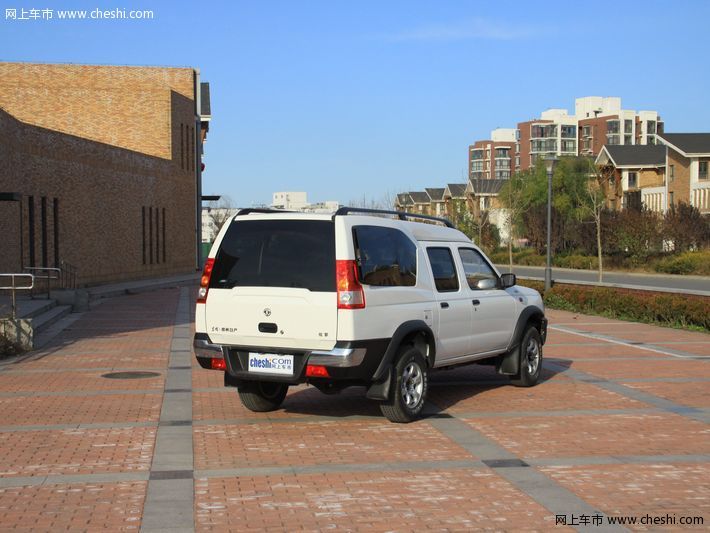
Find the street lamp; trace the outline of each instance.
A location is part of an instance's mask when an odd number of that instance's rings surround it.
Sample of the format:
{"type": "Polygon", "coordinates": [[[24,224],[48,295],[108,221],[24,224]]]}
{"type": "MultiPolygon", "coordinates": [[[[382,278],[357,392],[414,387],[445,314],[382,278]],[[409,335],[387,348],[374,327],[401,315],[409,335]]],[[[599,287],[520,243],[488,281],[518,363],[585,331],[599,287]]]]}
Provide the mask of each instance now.
{"type": "Polygon", "coordinates": [[[558,160],[555,154],[546,154],[544,160],[546,169],[548,185],[547,204],[547,226],[546,249],[546,263],[544,283],[545,292],[551,289],[552,283],[551,258],[551,225],[552,181],[554,168],[558,160]]]}

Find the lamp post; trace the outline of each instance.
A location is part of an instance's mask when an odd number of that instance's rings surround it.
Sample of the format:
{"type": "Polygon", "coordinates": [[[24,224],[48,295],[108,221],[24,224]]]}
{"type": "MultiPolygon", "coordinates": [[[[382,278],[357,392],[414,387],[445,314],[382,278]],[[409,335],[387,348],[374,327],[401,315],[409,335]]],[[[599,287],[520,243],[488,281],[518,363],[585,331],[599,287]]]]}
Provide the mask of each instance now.
{"type": "Polygon", "coordinates": [[[547,206],[547,225],[546,248],[546,264],[544,282],[544,288],[546,292],[551,288],[552,284],[551,257],[551,219],[552,185],[553,172],[558,159],[554,154],[549,154],[544,157],[548,183],[547,206]]]}

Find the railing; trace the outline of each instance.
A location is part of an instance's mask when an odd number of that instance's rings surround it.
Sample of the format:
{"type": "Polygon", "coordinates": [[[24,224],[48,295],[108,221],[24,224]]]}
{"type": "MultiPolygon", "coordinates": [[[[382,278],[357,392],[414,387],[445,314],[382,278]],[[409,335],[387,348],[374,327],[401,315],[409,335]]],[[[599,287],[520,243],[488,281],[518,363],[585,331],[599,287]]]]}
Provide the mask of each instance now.
{"type": "Polygon", "coordinates": [[[78,270],[75,266],[65,261],[60,261],[60,265],[61,273],[60,280],[62,288],[69,289],[75,289],[76,285],[78,270]]]}
{"type": "Polygon", "coordinates": [[[0,278],[10,277],[11,283],[9,286],[0,285],[0,290],[11,290],[11,319],[16,319],[17,312],[16,295],[16,290],[33,290],[35,275],[28,273],[0,273],[0,278]],[[29,279],[29,285],[17,285],[17,279],[20,278],[29,279]]]}
{"type": "MultiPolygon", "coordinates": [[[[50,299],[51,282],[54,280],[59,280],[62,272],[61,269],[53,267],[25,267],[24,270],[33,274],[34,278],[40,280],[46,280],[46,285],[47,299],[50,299]]],[[[34,296],[34,290],[30,293],[34,296]]]]}

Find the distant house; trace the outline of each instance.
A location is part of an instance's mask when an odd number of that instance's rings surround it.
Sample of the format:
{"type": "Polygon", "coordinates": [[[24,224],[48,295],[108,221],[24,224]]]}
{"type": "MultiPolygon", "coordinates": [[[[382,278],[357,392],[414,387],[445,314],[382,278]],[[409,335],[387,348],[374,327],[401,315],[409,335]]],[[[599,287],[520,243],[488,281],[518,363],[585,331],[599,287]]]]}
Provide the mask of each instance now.
{"type": "Polygon", "coordinates": [[[659,140],[667,147],[666,160],[666,167],[668,199],[668,207],[682,201],[687,202],[694,206],[704,213],[710,213],[710,179],[708,169],[710,162],[710,133],[664,133],[657,136],[659,140]]]}
{"type": "Polygon", "coordinates": [[[431,200],[430,214],[437,216],[445,216],[446,212],[445,205],[444,195],[446,188],[426,188],[425,190],[429,196],[431,200]]]}
{"type": "Polygon", "coordinates": [[[500,192],[507,179],[471,179],[466,187],[466,193],[471,211],[479,222],[483,221],[494,225],[498,227],[502,241],[508,240],[509,231],[508,212],[500,201],[500,192]]]}
{"type": "Polygon", "coordinates": [[[430,214],[431,203],[431,199],[428,193],[424,191],[409,191],[409,196],[412,202],[412,208],[410,208],[413,212],[426,215],[430,214]]]}
{"type": "Polygon", "coordinates": [[[613,173],[617,185],[608,189],[608,206],[613,209],[639,209],[643,206],[651,211],[664,212],[666,208],[666,185],[665,181],[666,161],[666,146],[650,145],[604,145],[595,161],[597,165],[610,165],[614,168],[613,173]]]}
{"type": "Polygon", "coordinates": [[[413,206],[413,202],[408,191],[403,193],[397,193],[395,200],[395,210],[402,211],[406,211],[411,210],[413,206]]]}
{"type": "Polygon", "coordinates": [[[466,191],[467,183],[451,183],[446,186],[443,197],[445,202],[446,214],[449,218],[453,216],[457,209],[466,209],[466,199],[467,201],[466,191]]]}

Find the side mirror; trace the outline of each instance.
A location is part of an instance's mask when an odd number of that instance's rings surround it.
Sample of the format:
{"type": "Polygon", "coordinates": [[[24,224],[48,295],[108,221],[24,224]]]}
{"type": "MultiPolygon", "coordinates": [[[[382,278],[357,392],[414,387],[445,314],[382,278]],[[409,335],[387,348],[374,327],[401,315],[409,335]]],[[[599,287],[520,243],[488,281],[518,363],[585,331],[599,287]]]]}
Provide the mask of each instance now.
{"type": "Polygon", "coordinates": [[[516,275],[511,273],[503,273],[500,278],[501,284],[501,288],[504,289],[514,286],[517,282],[516,275]]]}
{"type": "Polygon", "coordinates": [[[476,285],[477,288],[483,290],[489,290],[497,288],[497,283],[496,279],[492,278],[486,278],[478,281],[476,285]]]}

